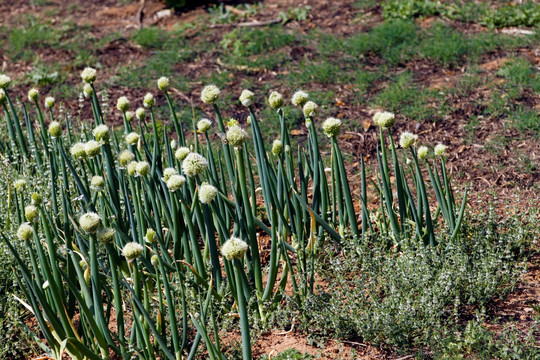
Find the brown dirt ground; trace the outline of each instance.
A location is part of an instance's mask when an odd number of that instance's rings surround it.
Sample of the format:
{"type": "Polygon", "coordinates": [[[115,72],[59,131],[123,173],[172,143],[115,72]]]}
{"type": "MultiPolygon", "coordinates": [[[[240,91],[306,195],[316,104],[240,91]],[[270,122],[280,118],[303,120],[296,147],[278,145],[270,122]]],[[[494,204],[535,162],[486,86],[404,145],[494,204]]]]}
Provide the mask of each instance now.
{"type": "MultiPolygon", "coordinates": [[[[436,123],[420,123],[407,121],[399,116],[394,134],[406,130],[417,132],[428,143],[444,142],[452,151],[447,164],[460,189],[467,185],[471,187],[471,206],[475,209],[485,208],[488,200],[496,196],[502,205],[497,210],[501,216],[509,212],[522,213],[530,206],[540,206],[540,198],[538,193],[540,144],[533,136],[525,136],[508,127],[505,119],[482,118],[471,143],[464,140],[468,137],[466,125],[470,116],[482,114],[477,102],[491,90],[479,88],[474,93],[463,96],[456,95],[451,101],[452,112],[448,118],[436,123]],[[518,155],[526,153],[537,168],[524,173],[524,165],[518,155]],[[501,136],[508,140],[494,151],[486,147],[486,143],[501,136]]],[[[0,24],[15,24],[18,15],[31,13],[39,17],[45,17],[48,10],[58,11],[51,20],[53,25],[69,18],[80,25],[88,25],[92,35],[98,38],[113,32],[119,32],[127,35],[105,45],[98,56],[105,69],[99,76],[110,76],[106,69],[110,65],[118,63],[142,63],[150,53],[129,40],[129,32],[138,27],[139,2],[126,3],[115,0],[46,0],[46,6],[34,6],[31,1],[4,0],[0,4],[0,24]],[[77,13],[73,12],[71,5],[76,5],[77,13]]],[[[240,21],[263,21],[276,18],[278,13],[293,6],[308,5],[312,6],[308,21],[287,23],[287,27],[299,32],[305,32],[315,27],[331,32],[344,35],[365,31],[382,20],[379,5],[361,11],[352,5],[352,1],[308,0],[265,0],[263,9],[254,16],[240,21]]],[[[320,355],[320,359],[347,359],[352,349],[356,350],[358,359],[395,359],[399,356],[362,344],[329,342],[324,350],[308,346],[302,334],[277,330],[264,335],[255,343],[254,354],[274,354],[291,347],[307,352],[320,355]]],[[[532,323],[532,306],[540,300],[540,259],[537,254],[531,259],[528,272],[512,293],[503,300],[494,300],[488,313],[505,321],[515,320],[520,328],[527,329],[532,323]]],[[[361,132],[348,131],[342,136],[343,150],[358,157],[363,156],[369,162],[373,160],[377,133],[370,123],[371,116],[378,109],[365,109],[353,104],[355,95],[352,87],[345,85],[336,88],[336,108],[340,109],[336,117],[354,119],[359,124],[366,124],[361,132]]],[[[425,62],[406,63],[406,67],[421,75],[415,80],[424,87],[445,91],[453,87],[463,75],[464,69],[447,69],[425,62]]],[[[157,20],[156,14],[166,7],[159,1],[147,0],[144,11],[143,26],[155,25],[170,28],[179,23],[194,21],[207,14],[204,5],[157,20]]],[[[195,81],[202,74],[219,70],[224,66],[210,56],[177,69],[179,73],[193,80],[190,93],[177,94],[179,101],[198,100],[201,84],[195,81]]],[[[540,65],[540,47],[520,49],[513,53],[503,51],[487,54],[481,63],[481,76],[490,79],[506,60],[517,53],[540,65]]],[[[31,69],[31,64],[9,62],[9,55],[0,51],[0,71],[15,77],[31,69]]],[[[47,49],[38,49],[40,57],[66,63],[72,55],[47,49]]],[[[536,109],[540,109],[539,94],[523,93],[523,97],[536,109]]],[[[259,82],[275,82],[277,73],[258,71],[259,82]]],[[[452,24],[467,32],[486,31],[479,25],[452,24]]],[[[349,167],[351,182],[356,183],[359,161],[355,161],[349,167]]],[[[311,57],[307,49],[291,49],[291,57],[311,57]]],[[[114,86],[110,91],[110,99],[116,99],[128,89],[114,86]]],[[[130,97],[142,98],[145,89],[130,89],[130,97]]],[[[68,82],[78,84],[78,73],[69,75],[68,82]]],[[[23,98],[28,89],[20,86],[14,90],[23,98]]],[[[205,36],[218,42],[220,37],[219,31],[205,36]]],[[[365,67],[377,64],[377,58],[367,58],[365,67]]],[[[435,19],[429,18],[419,22],[425,28],[435,19]]],[[[277,84],[275,88],[288,96],[291,92],[277,84]]],[[[77,104],[74,99],[67,107],[76,113],[77,104]]],[[[238,82],[230,85],[235,92],[241,91],[238,82]]],[[[321,90],[325,86],[315,85],[310,91],[321,90]]],[[[502,325],[489,325],[495,329],[500,329],[502,325]]]]}

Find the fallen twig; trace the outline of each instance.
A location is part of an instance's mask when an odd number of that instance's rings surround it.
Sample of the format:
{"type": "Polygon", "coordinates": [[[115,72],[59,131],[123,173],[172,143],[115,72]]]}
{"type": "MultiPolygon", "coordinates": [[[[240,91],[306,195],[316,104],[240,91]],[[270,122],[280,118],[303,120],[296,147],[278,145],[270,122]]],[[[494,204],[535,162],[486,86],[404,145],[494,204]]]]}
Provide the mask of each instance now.
{"type": "Polygon", "coordinates": [[[276,19],[265,21],[254,21],[238,23],[222,24],[214,24],[209,27],[211,28],[234,27],[252,27],[265,26],[280,23],[281,19],[277,18],[276,19]]]}

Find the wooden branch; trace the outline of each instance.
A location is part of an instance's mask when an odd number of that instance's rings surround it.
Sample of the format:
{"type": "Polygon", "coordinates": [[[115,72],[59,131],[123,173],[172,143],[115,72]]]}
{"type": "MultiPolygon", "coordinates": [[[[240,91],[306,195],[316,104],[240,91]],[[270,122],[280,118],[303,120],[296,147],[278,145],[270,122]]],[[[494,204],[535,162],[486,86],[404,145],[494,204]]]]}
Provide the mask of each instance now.
{"type": "Polygon", "coordinates": [[[214,28],[233,27],[252,27],[265,26],[280,23],[281,19],[277,18],[276,19],[265,21],[255,21],[238,23],[228,24],[215,24],[210,26],[210,28],[214,28]]]}

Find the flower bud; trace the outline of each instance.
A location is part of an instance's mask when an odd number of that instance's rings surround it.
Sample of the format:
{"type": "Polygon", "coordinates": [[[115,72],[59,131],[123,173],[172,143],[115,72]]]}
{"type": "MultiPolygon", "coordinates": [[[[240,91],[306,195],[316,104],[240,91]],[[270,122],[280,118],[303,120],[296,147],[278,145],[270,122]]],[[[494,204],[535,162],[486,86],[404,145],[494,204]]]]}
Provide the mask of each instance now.
{"type": "Polygon", "coordinates": [[[283,142],[277,139],[273,141],[272,148],[272,153],[276,156],[278,156],[282,154],[284,149],[283,148],[283,142]]]}
{"type": "Polygon", "coordinates": [[[148,175],[150,171],[150,167],[148,162],[144,161],[140,161],[142,162],[138,162],[136,166],[136,171],[139,176],[144,176],[148,175]]]}
{"type": "Polygon", "coordinates": [[[443,144],[440,143],[436,145],[434,149],[434,153],[438,156],[442,157],[446,155],[447,146],[446,146],[443,144]]]}
{"type": "Polygon", "coordinates": [[[387,129],[392,127],[395,123],[395,116],[393,113],[387,112],[378,112],[374,115],[373,120],[376,125],[387,129]]]}
{"type": "Polygon", "coordinates": [[[37,206],[41,205],[43,201],[42,197],[39,193],[35,192],[32,195],[32,204],[37,205],[37,206]]]}
{"type": "Polygon", "coordinates": [[[155,267],[157,267],[159,263],[159,260],[158,255],[155,254],[151,256],[151,264],[155,267]]]}
{"type": "Polygon", "coordinates": [[[244,131],[241,127],[237,125],[232,125],[229,129],[226,134],[227,139],[230,145],[234,147],[241,147],[244,143],[248,137],[247,132],[244,131]]]}
{"type": "Polygon", "coordinates": [[[251,106],[254,102],[254,93],[249,90],[243,90],[239,98],[239,99],[243,106],[247,107],[251,106]]]}
{"type": "Polygon", "coordinates": [[[123,255],[125,256],[127,260],[131,262],[141,256],[144,250],[144,248],[141,244],[134,242],[130,242],[125,245],[122,251],[123,255]]]}
{"type": "Polygon", "coordinates": [[[55,98],[51,96],[47,97],[46,97],[44,101],[45,107],[51,109],[55,106],[55,98]]]}
{"type": "Polygon", "coordinates": [[[18,179],[20,180],[16,180],[13,185],[16,190],[16,191],[21,192],[25,190],[26,186],[27,183],[25,179],[18,179]]]}
{"type": "Polygon", "coordinates": [[[244,255],[248,249],[248,244],[242,240],[236,237],[232,237],[224,243],[221,250],[222,254],[226,259],[231,260],[238,259],[242,259],[244,255]]]}
{"type": "Polygon", "coordinates": [[[283,106],[284,102],[283,96],[279,93],[275,91],[272,91],[269,96],[268,101],[271,107],[275,110],[277,110],[283,106]]]}
{"type": "Polygon", "coordinates": [[[156,240],[156,233],[154,229],[148,228],[146,232],[145,240],[150,243],[154,243],[156,240]]]}
{"type": "Polygon", "coordinates": [[[121,96],[117,101],[117,109],[123,112],[128,111],[130,108],[130,102],[126,96],[121,96]]]}
{"type": "Polygon", "coordinates": [[[93,157],[98,155],[101,151],[101,146],[98,141],[92,140],[91,140],[84,144],[86,155],[89,157],[93,157]]]}
{"type": "Polygon", "coordinates": [[[134,132],[131,132],[125,136],[125,140],[127,144],[134,145],[139,141],[140,137],[140,135],[134,132]]]}
{"type": "Polygon", "coordinates": [[[212,185],[205,183],[204,183],[200,186],[199,191],[199,198],[200,202],[204,204],[208,204],[213,201],[215,197],[216,197],[218,192],[216,188],[212,185]]]}
{"type": "Polygon", "coordinates": [[[201,155],[197,153],[192,152],[187,155],[182,164],[182,168],[184,173],[189,176],[193,177],[202,174],[208,166],[207,160],[201,155]]]}
{"type": "Polygon", "coordinates": [[[429,150],[428,149],[426,146],[420,146],[418,149],[418,157],[423,160],[427,158],[429,150]]]}
{"type": "Polygon", "coordinates": [[[100,223],[101,219],[99,215],[93,212],[88,212],[80,217],[79,219],[79,223],[82,229],[87,233],[91,234],[95,234],[98,230],[100,226],[100,223]]]}
{"type": "Polygon", "coordinates": [[[218,87],[214,85],[209,85],[204,87],[201,93],[201,99],[204,103],[211,104],[215,103],[218,99],[220,94],[220,91],[218,87]]]}
{"type": "Polygon", "coordinates": [[[27,223],[22,223],[19,227],[17,234],[18,239],[22,241],[26,241],[31,239],[33,235],[33,230],[32,226],[27,223]]]}
{"type": "Polygon", "coordinates": [[[124,167],[128,165],[127,164],[131,162],[135,159],[135,155],[131,152],[128,150],[123,150],[118,156],[118,160],[120,165],[124,167]]]}
{"type": "Polygon", "coordinates": [[[91,85],[89,84],[85,84],[83,88],[83,95],[87,98],[93,97],[94,91],[91,85]]]}
{"type": "Polygon", "coordinates": [[[114,240],[115,230],[111,228],[101,228],[97,233],[97,239],[99,243],[106,244],[110,243],[114,240]]]}
{"type": "Polygon", "coordinates": [[[137,108],[137,109],[135,113],[136,118],[141,121],[144,121],[146,116],[146,112],[144,108],[137,108]]]}
{"type": "Polygon", "coordinates": [[[402,148],[406,149],[412,146],[417,141],[418,137],[418,136],[406,131],[401,134],[400,138],[399,143],[402,148]]]}
{"type": "Polygon", "coordinates": [[[49,124],[48,131],[52,138],[57,138],[61,136],[62,134],[62,126],[59,122],[55,121],[54,121],[49,124]]]}
{"type": "Polygon", "coordinates": [[[300,90],[293,94],[292,100],[291,100],[293,105],[302,107],[307,103],[309,95],[305,92],[300,90]]]}
{"type": "Polygon", "coordinates": [[[11,81],[11,78],[8,76],[4,74],[0,74],[0,89],[4,89],[8,87],[11,81]]]}
{"type": "Polygon", "coordinates": [[[338,119],[334,118],[327,118],[323,123],[322,127],[324,132],[329,138],[333,137],[337,137],[340,133],[341,129],[342,121],[338,119]]]}
{"type": "Polygon", "coordinates": [[[175,168],[169,167],[170,168],[165,168],[163,171],[163,181],[166,182],[170,179],[171,176],[179,174],[178,173],[178,172],[175,168]]]}
{"type": "Polygon", "coordinates": [[[185,147],[181,147],[177,149],[175,153],[175,157],[176,157],[178,161],[182,162],[188,155],[191,152],[189,148],[185,147]]]}
{"type": "Polygon", "coordinates": [[[134,176],[136,175],[136,171],[137,163],[136,161],[132,161],[128,163],[127,167],[127,171],[130,176],[134,176]]]}
{"type": "Polygon", "coordinates": [[[81,77],[84,82],[88,84],[89,84],[93,83],[96,79],[96,75],[97,73],[96,69],[90,67],[86,67],[81,73],[81,77]]]}
{"type": "Polygon", "coordinates": [[[143,100],[143,104],[145,108],[149,108],[149,109],[153,107],[155,103],[154,97],[151,93],[147,93],[144,98],[143,100]]]}
{"type": "Polygon", "coordinates": [[[101,191],[104,189],[105,183],[103,177],[98,175],[99,176],[93,176],[91,179],[91,188],[97,191],[101,191]]]}
{"type": "Polygon", "coordinates": [[[125,117],[127,122],[131,122],[133,120],[133,116],[134,116],[133,112],[129,111],[126,111],[125,113],[125,117]]]}
{"type": "Polygon", "coordinates": [[[304,104],[303,109],[304,116],[307,118],[310,118],[318,114],[318,105],[312,101],[309,101],[304,104]]]}
{"type": "Polygon", "coordinates": [[[172,150],[176,150],[178,146],[178,142],[177,141],[173,139],[170,143],[170,146],[172,150]]]}
{"type": "Polygon", "coordinates": [[[110,137],[109,127],[107,125],[103,124],[98,126],[93,130],[93,134],[96,140],[102,143],[106,143],[109,141],[110,137]]]}
{"type": "Polygon", "coordinates": [[[25,217],[28,222],[32,223],[37,217],[39,215],[37,207],[33,205],[29,205],[24,208],[25,216],[25,217]]]}
{"type": "Polygon", "coordinates": [[[172,175],[167,182],[167,186],[169,190],[173,192],[178,190],[185,184],[186,180],[184,176],[180,175],[172,175]]]}
{"type": "Polygon", "coordinates": [[[205,133],[209,131],[210,130],[212,126],[212,122],[209,119],[203,118],[197,124],[198,131],[201,133],[205,133]]]}
{"type": "Polygon", "coordinates": [[[72,156],[76,159],[81,159],[86,157],[85,146],[85,144],[81,142],[77,143],[76,143],[70,148],[70,152],[72,156]]]}
{"type": "Polygon", "coordinates": [[[167,90],[169,86],[169,78],[164,76],[162,77],[160,77],[157,81],[158,88],[163,91],[167,90]]]}
{"type": "Polygon", "coordinates": [[[4,104],[6,101],[7,97],[5,92],[4,89],[0,88],[0,104],[4,104]]]}
{"type": "Polygon", "coordinates": [[[39,98],[39,91],[35,88],[31,88],[28,92],[28,100],[31,102],[37,102],[39,98]]]}

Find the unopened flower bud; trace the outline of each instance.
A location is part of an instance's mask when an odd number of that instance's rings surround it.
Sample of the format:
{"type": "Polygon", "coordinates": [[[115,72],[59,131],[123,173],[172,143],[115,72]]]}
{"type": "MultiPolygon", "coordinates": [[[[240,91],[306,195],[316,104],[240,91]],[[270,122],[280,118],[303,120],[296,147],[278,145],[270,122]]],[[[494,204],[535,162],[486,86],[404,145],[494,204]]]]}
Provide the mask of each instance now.
{"type": "Polygon", "coordinates": [[[410,148],[417,141],[418,137],[418,136],[406,131],[401,134],[399,142],[400,146],[405,149],[410,148]]]}
{"type": "Polygon", "coordinates": [[[324,121],[322,126],[324,132],[326,136],[330,138],[333,137],[337,137],[340,133],[341,129],[342,121],[336,118],[329,118],[324,121]]]}
{"type": "Polygon", "coordinates": [[[35,88],[31,88],[28,92],[28,100],[31,102],[37,102],[39,98],[39,91],[35,88]]]}
{"type": "Polygon", "coordinates": [[[252,105],[254,101],[254,93],[249,90],[243,90],[241,94],[239,99],[243,106],[248,107],[252,105]]]}
{"type": "Polygon", "coordinates": [[[441,144],[437,144],[434,149],[434,153],[438,156],[442,156],[441,157],[446,155],[447,146],[444,146],[446,145],[439,143],[441,144]]]}
{"type": "Polygon", "coordinates": [[[20,180],[16,180],[13,185],[15,187],[16,191],[21,192],[25,190],[26,186],[27,183],[25,179],[18,179],[20,180]]]}
{"type": "Polygon", "coordinates": [[[163,171],[163,181],[166,182],[170,179],[171,176],[179,174],[175,168],[168,167],[170,168],[165,168],[163,171]]]}
{"type": "Polygon", "coordinates": [[[55,106],[55,98],[50,96],[48,97],[46,97],[44,101],[45,107],[51,109],[55,106]]]}
{"type": "Polygon", "coordinates": [[[62,134],[62,126],[59,122],[55,121],[54,121],[49,124],[48,131],[52,138],[57,138],[61,136],[62,134]]]}
{"type": "Polygon", "coordinates": [[[145,108],[149,108],[149,109],[153,107],[155,103],[155,101],[154,97],[151,93],[147,93],[144,98],[143,100],[143,104],[145,108]]]}
{"type": "Polygon", "coordinates": [[[31,239],[33,235],[33,230],[32,226],[27,223],[22,223],[19,227],[17,234],[18,239],[22,241],[26,241],[31,239]]]}
{"type": "Polygon", "coordinates": [[[129,99],[125,96],[121,96],[117,101],[117,109],[123,112],[128,111],[130,108],[130,103],[129,99]]]}
{"type": "Polygon", "coordinates": [[[4,74],[0,74],[0,89],[4,89],[8,87],[11,81],[11,78],[8,76],[4,74]]]}
{"type": "Polygon", "coordinates": [[[140,137],[140,135],[134,132],[131,132],[125,136],[125,140],[127,144],[134,145],[139,141],[140,137]]]}
{"type": "Polygon", "coordinates": [[[98,155],[101,151],[101,147],[100,143],[94,140],[91,140],[86,143],[85,144],[85,151],[87,156],[89,157],[93,157],[98,155]]]}
{"type": "Polygon", "coordinates": [[[217,194],[218,193],[217,188],[212,185],[205,183],[204,183],[200,186],[199,191],[199,198],[200,202],[204,204],[208,204],[213,201],[217,194]]]}
{"type": "Polygon", "coordinates": [[[150,228],[148,230],[147,228],[145,239],[148,243],[154,243],[156,240],[156,231],[150,228]]]}
{"type": "Polygon", "coordinates": [[[128,163],[127,167],[127,171],[130,176],[134,176],[136,175],[136,171],[137,163],[136,161],[132,161],[128,163]]]}
{"type": "Polygon", "coordinates": [[[201,93],[201,99],[204,103],[211,104],[215,103],[218,99],[220,94],[220,91],[218,87],[214,85],[209,85],[205,87],[204,87],[201,93]]]}
{"type": "Polygon", "coordinates": [[[387,129],[392,127],[395,123],[395,116],[393,113],[387,112],[378,112],[373,116],[373,120],[376,125],[387,129]]]}
{"type": "Polygon", "coordinates": [[[125,245],[122,251],[123,255],[125,256],[128,261],[132,261],[138,258],[143,254],[144,248],[141,244],[134,242],[130,242],[125,245]]]}
{"type": "Polygon", "coordinates": [[[145,161],[140,161],[142,162],[138,162],[136,166],[136,171],[139,176],[144,176],[148,175],[150,171],[150,167],[149,163],[145,161]]]}
{"type": "Polygon", "coordinates": [[[211,129],[212,123],[209,119],[203,118],[197,124],[198,131],[202,133],[206,133],[207,132],[211,129]]]}
{"type": "Polygon", "coordinates": [[[32,195],[32,204],[37,206],[41,205],[43,201],[42,197],[39,193],[35,192],[32,195]]]}
{"type": "Polygon", "coordinates": [[[226,136],[229,143],[231,145],[234,147],[241,147],[247,139],[248,136],[246,131],[241,128],[240,126],[236,125],[232,126],[231,126],[227,132],[226,136]]]}
{"type": "Polygon", "coordinates": [[[97,239],[99,243],[106,244],[110,243],[114,240],[115,230],[111,228],[101,228],[97,233],[97,239]]]}
{"type": "Polygon", "coordinates": [[[283,96],[280,93],[273,91],[270,95],[268,99],[268,101],[270,105],[273,109],[277,110],[283,106],[284,102],[283,96]]]}
{"type": "Polygon", "coordinates": [[[109,128],[107,125],[103,124],[98,126],[93,130],[93,134],[96,140],[102,143],[106,143],[109,141],[110,135],[109,128]]]}
{"type": "Polygon", "coordinates": [[[93,83],[96,79],[96,75],[97,73],[96,69],[90,67],[86,67],[81,73],[81,77],[84,82],[88,84],[89,84],[93,83]]]}
{"type": "Polygon", "coordinates": [[[244,255],[248,249],[248,244],[242,240],[236,237],[232,237],[224,243],[221,250],[222,254],[226,259],[231,260],[238,259],[242,259],[244,255]]]}
{"type": "Polygon", "coordinates": [[[164,76],[162,77],[160,77],[157,81],[158,88],[163,91],[167,90],[169,86],[169,78],[164,76]]]}
{"type": "Polygon", "coordinates": [[[138,120],[142,121],[144,120],[146,116],[146,112],[144,108],[138,108],[135,113],[135,115],[138,120]]]}
{"type": "Polygon", "coordinates": [[[25,207],[24,211],[26,220],[31,223],[36,219],[39,213],[37,207],[33,205],[29,205],[25,207]]]}
{"type": "Polygon", "coordinates": [[[173,192],[178,190],[185,184],[186,180],[184,176],[180,175],[172,175],[167,182],[167,186],[169,190],[173,192]]]}
{"type": "Polygon", "coordinates": [[[83,215],[79,218],[79,223],[81,227],[86,233],[95,234],[98,230],[100,226],[101,217],[96,213],[90,212],[83,215]]]}
{"type": "Polygon", "coordinates": [[[87,98],[93,97],[94,91],[91,85],[89,84],[85,84],[83,88],[83,95],[87,98]]]}
{"type": "Polygon", "coordinates": [[[292,100],[291,100],[293,105],[302,107],[307,103],[309,95],[305,92],[300,90],[293,94],[292,100]]]}
{"type": "Polygon", "coordinates": [[[303,109],[304,116],[307,118],[310,118],[318,114],[318,105],[312,101],[309,101],[304,104],[303,109]]]}
{"type": "Polygon", "coordinates": [[[128,150],[123,150],[118,156],[118,160],[121,166],[125,167],[129,163],[135,159],[135,155],[131,152],[128,150]]]}
{"type": "Polygon", "coordinates": [[[91,178],[91,188],[97,191],[102,191],[104,188],[105,184],[104,180],[102,176],[96,175],[91,178]]]}
{"type": "Polygon", "coordinates": [[[272,148],[272,153],[276,156],[278,156],[282,154],[284,149],[283,148],[283,142],[277,139],[273,141],[272,148]]]}
{"type": "Polygon", "coordinates": [[[185,147],[181,147],[177,149],[175,153],[175,157],[176,157],[178,161],[182,162],[188,155],[191,152],[189,148],[185,147]]]}
{"type": "Polygon", "coordinates": [[[208,161],[201,155],[197,153],[192,152],[187,155],[182,164],[182,168],[184,173],[189,176],[193,177],[201,174],[205,171],[208,165],[208,161]]]}
{"type": "Polygon", "coordinates": [[[133,120],[133,116],[134,116],[133,112],[129,111],[126,111],[125,113],[125,117],[127,122],[131,122],[133,120]]]}
{"type": "Polygon", "coordinates": [[[420,146],[418,149],[418,157],[421,159],[426,159],[428,155],[429,150],[428,149],[426,146],[420,146]]]}

